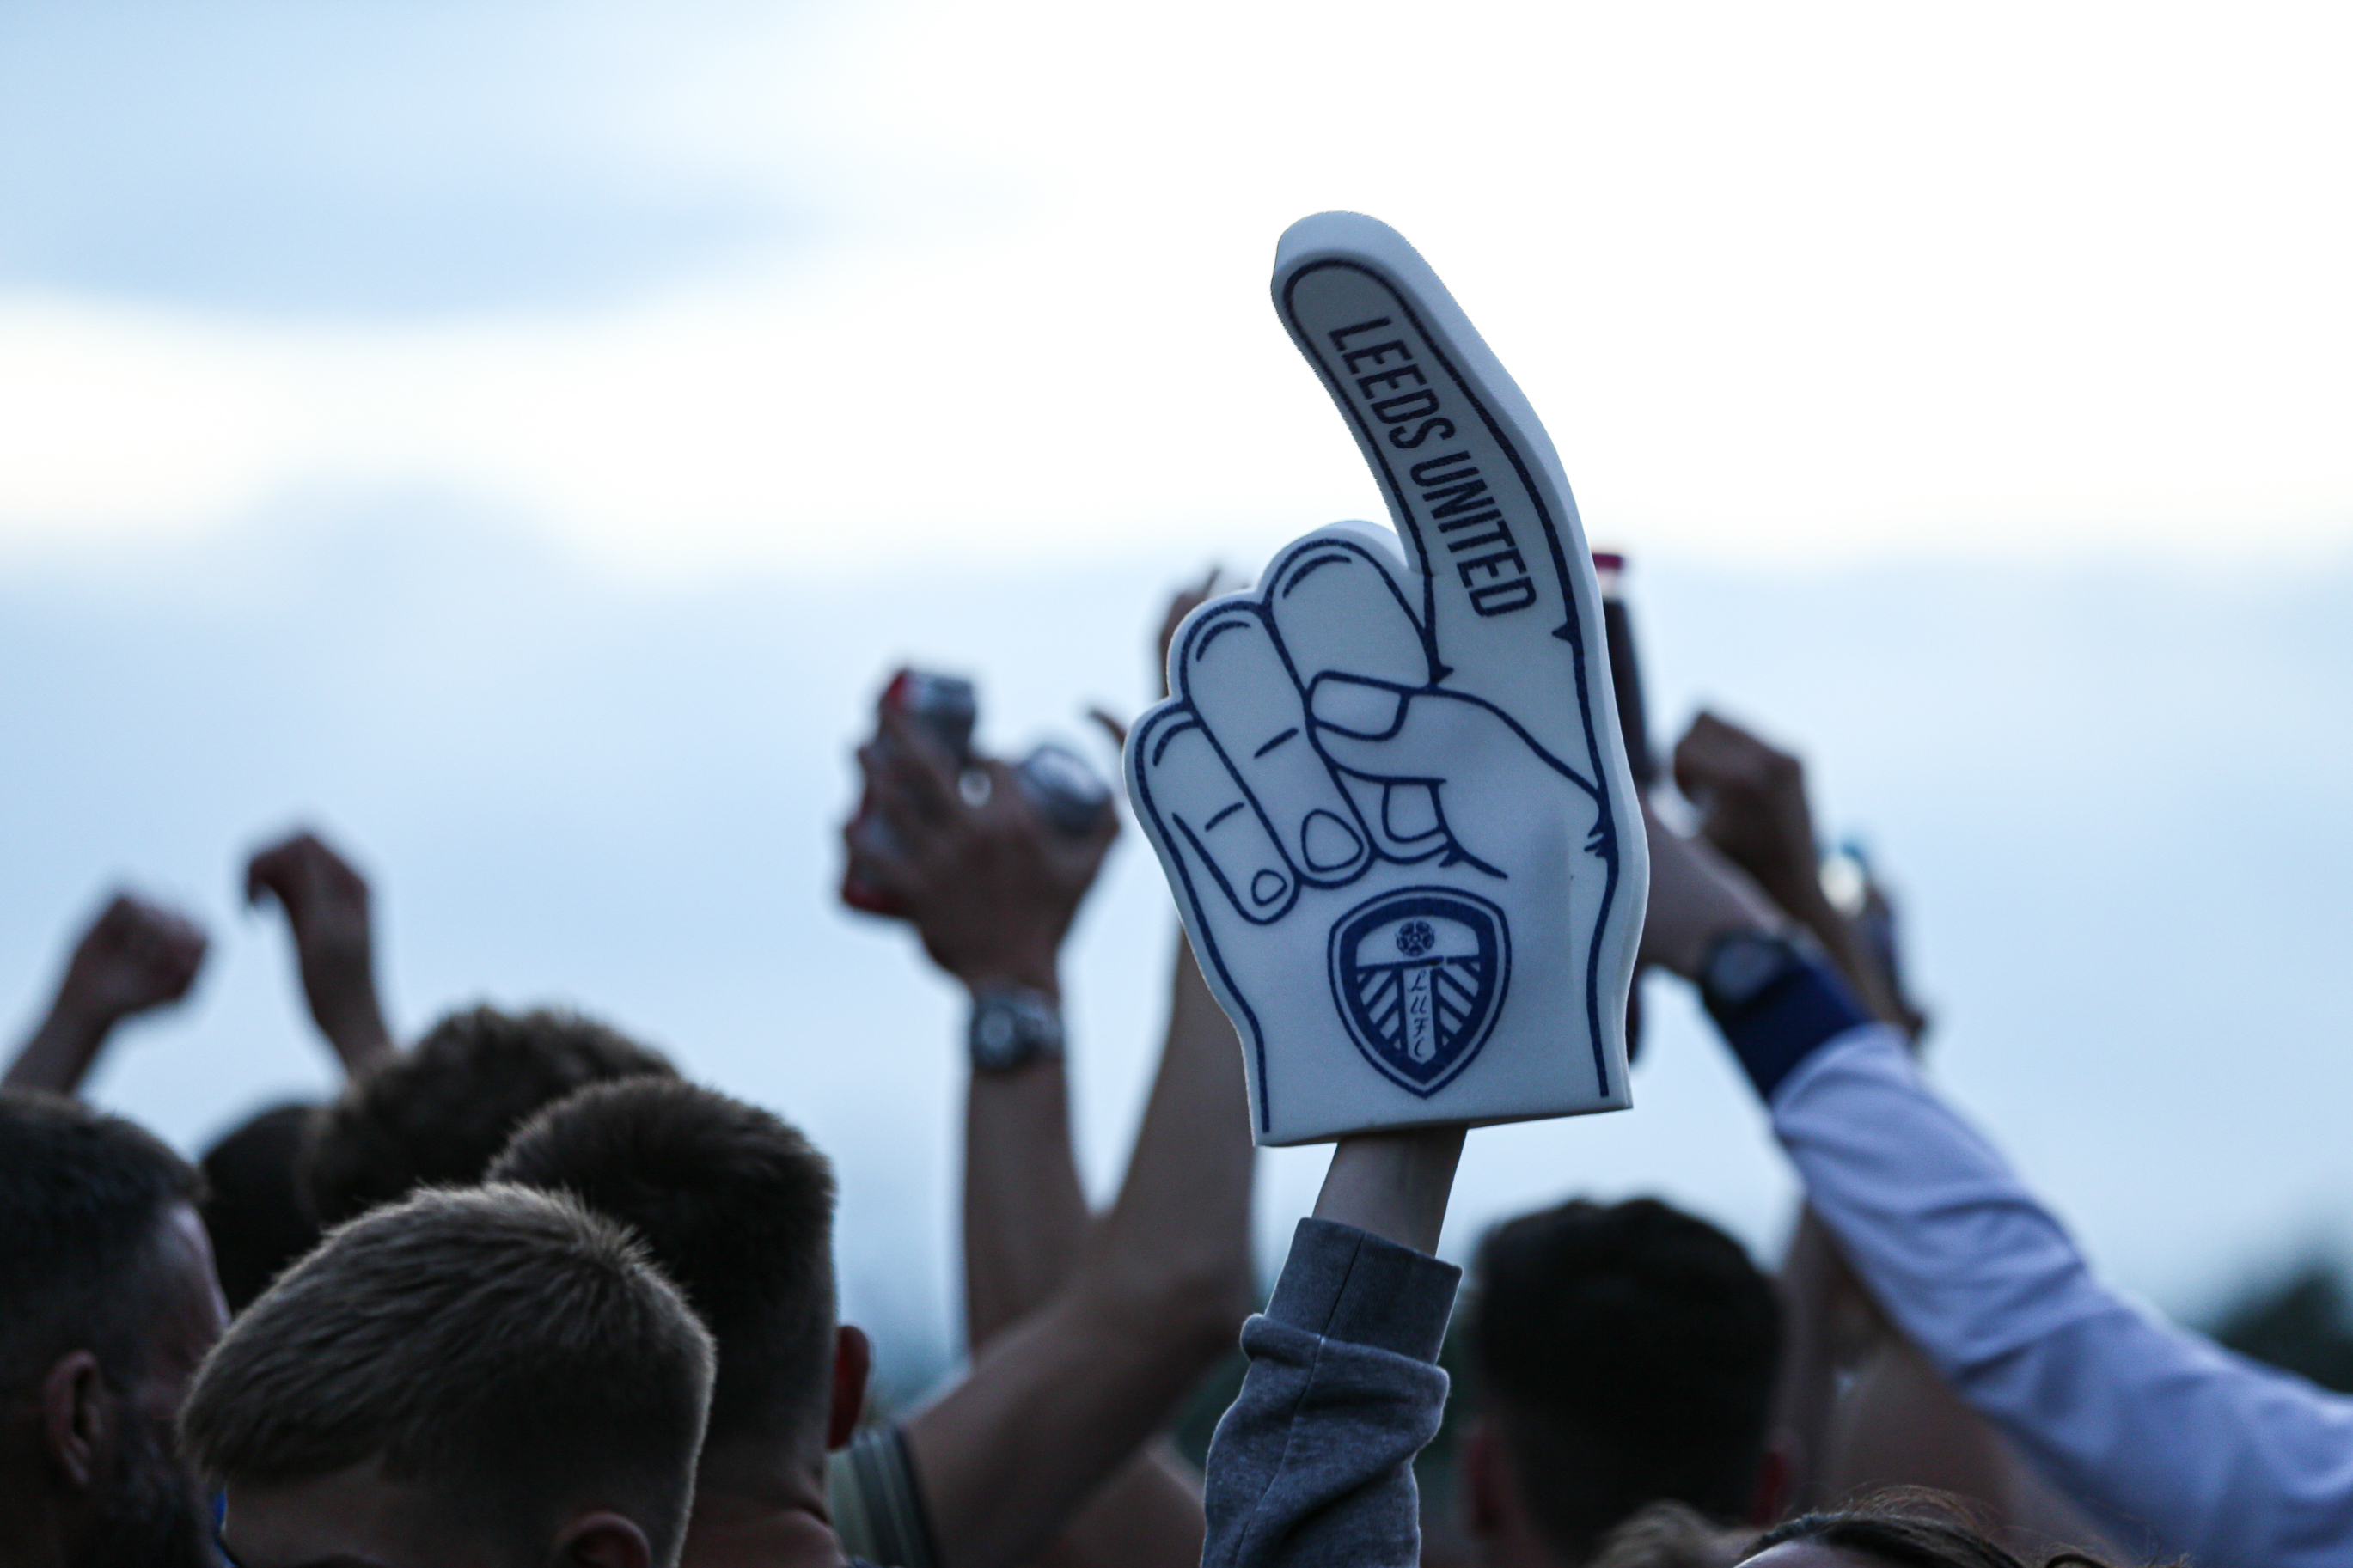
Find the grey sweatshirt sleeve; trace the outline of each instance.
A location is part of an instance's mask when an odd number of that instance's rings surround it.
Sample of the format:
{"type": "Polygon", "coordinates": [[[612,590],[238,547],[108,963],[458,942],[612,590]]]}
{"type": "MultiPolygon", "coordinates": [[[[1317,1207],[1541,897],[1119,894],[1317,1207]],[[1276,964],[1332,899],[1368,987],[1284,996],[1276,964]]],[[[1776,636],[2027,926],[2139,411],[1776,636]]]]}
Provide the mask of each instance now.
{"type": "Polygon", "coordinates": [[[1352,1227],[1311,1218],[1302,1221],[1268,1310],[1245,1322],[1240,1339],[1250,1363],[1241,1391],[1219,1423],[1206,1462],[1204,1568],[1410,1568],[1419,1561],[1419,1500],[1411,1463],[1438,1430],[1448,1389],[1448,1375],[1436,1365],[1461,1269],[1352,1227]]]}

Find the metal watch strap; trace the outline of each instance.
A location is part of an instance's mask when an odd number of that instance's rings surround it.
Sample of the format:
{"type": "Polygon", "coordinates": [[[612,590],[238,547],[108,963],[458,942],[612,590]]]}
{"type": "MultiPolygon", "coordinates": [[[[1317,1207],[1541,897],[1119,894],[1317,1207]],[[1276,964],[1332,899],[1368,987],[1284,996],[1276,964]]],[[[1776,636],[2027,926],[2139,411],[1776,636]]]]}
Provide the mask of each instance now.
{"type": "Polygon", "coordinates": [[[1063,1051],[1064,1037],[1059,1007],[1054,999],[1038,991],[1018,986],[985,986],[975,990],[966,1041],[976,1071],[1008,1071],[1041,1058],[1060,1058],[1063,1051]]]}

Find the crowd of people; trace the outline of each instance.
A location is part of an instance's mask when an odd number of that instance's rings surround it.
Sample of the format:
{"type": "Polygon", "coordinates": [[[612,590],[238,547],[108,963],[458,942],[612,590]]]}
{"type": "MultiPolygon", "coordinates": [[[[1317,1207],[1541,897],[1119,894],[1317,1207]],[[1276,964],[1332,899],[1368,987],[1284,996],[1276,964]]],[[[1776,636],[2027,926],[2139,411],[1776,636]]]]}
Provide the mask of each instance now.
{"type": "Polygon", "coordinates": [[[1652,1199],[1562,1202],[1495,1226],[1463,1272],[1435,1256],[1464,1131],[1439,1129],[1344,1137],[1269,1296],[1251,1274],[1252,1151],[1238,1041],[1179,933],[1158,1068],[1116,1197],[1092,1210],[1071,1153],[1060,953],[1119,826],[1057,825],[999,763],[954,756],[909,715],[886,709],[859,758],[871,830],[844,835],[856,872],[974,998],[961,1172],[965,1370],[912,1414],[870,1417],[870,1342],[836,1310],[831,1164],[779,1115],[688,1080],[662,1053],[578,1012],[470,1005],[401,1043],[377,1000],[367,882],[341,849],[304,832],[253,856],[246,886],[289,921],[308,1010],[346,1075],[332,1100],[265,1108],[190,1163],[147,1131],[77,1097],[117,1023],[187,994],[206,951],[195,921],[125,893],[93,921],[0,1089],[0,1568],[2012,1568],[2023,1563],[2266,1568],[2353,1563],[2353,1402],[2221,1351],[2106,1287],[2044,1205],[1926,1079],[1884,895],[1828,893],[1798,758],[1706,714],[1672,747],[1664,773],[1697,814],[1690,836],[1651,818],[1644,965],[1693,984],[1803,1182],[1787,1250],[1769,1271],[1708,1219],[1652,1199]],[[1167,1437],[1176,1412],[1239,1344],[1248,1368],[1198,1470],[1167,1437]],[[1447,1513],[1425,1518],[1415,1468],[1453,1399],[1461,1407],[1447,1513]]]}

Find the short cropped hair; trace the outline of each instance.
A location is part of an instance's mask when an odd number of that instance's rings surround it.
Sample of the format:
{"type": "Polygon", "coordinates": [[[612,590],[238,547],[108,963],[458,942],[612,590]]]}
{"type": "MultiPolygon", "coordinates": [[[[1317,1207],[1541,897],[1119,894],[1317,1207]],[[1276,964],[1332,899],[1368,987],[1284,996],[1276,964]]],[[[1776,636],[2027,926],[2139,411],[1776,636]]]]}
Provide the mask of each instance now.
{"type": "Polygon", "coordinates": [[[67,1098],[38,1091],[0,1089],[0,1393],[26,1387],[69,1349],[92,1349],[112,1375],[132,1377],[161,1280],[163,1225],[172,1205],[199,1200],[202,1183],[194,1168],[142,1128],[67,1098]]]}
{"type": "Polygon", "coordinates": [[[182,1449],[212,1485],[277,1486],[315,1479],[374,1461],[388,1478],[422,1488],[460,1524],[531,1563],[571,1510],[613,1507],[646,1529],[657,1564],[672,1564],[684,1532],[713,1368],[710,1340],[680,1295],[621,1227],[559,1197],[499,1185],[463,1191],[427,1190],[343,1226],[287,1273],[235,1323],[204,1364],[180,1417],[182,1449]]]}
{"type": "Polygon", "coordinates": [[[1781,1313],[1775,1289],[1736,1242],[1712,1225],[1653,1199],[1607,1205],[1577,1201],[1508,1221],[1488,1235],[1478,1254],[1468,1340],[1474,1382],[1494,1410],[1538,1526],[1551,1545],[1572,1560],[1584,1560],[1612,1528],[1652,1501],[1678,1501],[1715,1520],[1736,1519],[1750,1498],[1765,1449],[1780,1342],[1781,1313]]]}
{"type": "Polygon", "coordinates": [[[829,1163],[800,1132],[765,1110],[683,1081],[643,1079],[593,1087],[547,1109],[527,1124],[491,1168],[491,1179],[568,1194],[591,1210],[627,1225],[645,1242],[657,1264],[680,1286],[715,1339],[719,1361],[708,1430],[711,1443],[789,1441],[823,1424],[829,1406],[836,1309],[831,1236],[837,1186],[829,1163]]]}
{"type": "Polygon", "coordinates": [[[384,1061],[357,1079],[311,1124],[301,1158],[301,1177],[308,1204],[321,1226],[333,1226],[427,1185],[460,1185],[477,1182],[522,1122],[535,1111],[588,1084],[642,1076],[677,1077],[668,1058],[603,1025],[568,1012],[543,1009],[515,1015],[485,1005],[444,1016],[413,1048],[384,1061]]]}

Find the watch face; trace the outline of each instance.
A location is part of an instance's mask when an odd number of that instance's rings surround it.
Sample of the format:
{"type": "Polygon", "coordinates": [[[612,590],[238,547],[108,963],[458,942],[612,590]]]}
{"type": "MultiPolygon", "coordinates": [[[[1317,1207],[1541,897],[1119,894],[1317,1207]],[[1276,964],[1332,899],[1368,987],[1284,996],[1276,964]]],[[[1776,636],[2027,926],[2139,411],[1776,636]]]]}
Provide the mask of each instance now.
{"type": "Polygon", "coordinates": [[[976,1059],[987,1066],[1000,1066],[1008,1063],[1016,1054],[1020,1043],[1020,1031],[1018,1021],[1011,1010],[1001,1005],[984,1006],[976,1013],[972,1026],[971,1047],[976,1059]]]}
{"type": "Polygon", "coordinates": [[[1059,1016],[1049,1000],[1022,994],[986,994],[976,1000],[967,1041],[974,1064],[984,1068],[1000,1070],[1016,1067],[1040,1054],[1059,1054],[1061,1039],[1059,1016]]]}

